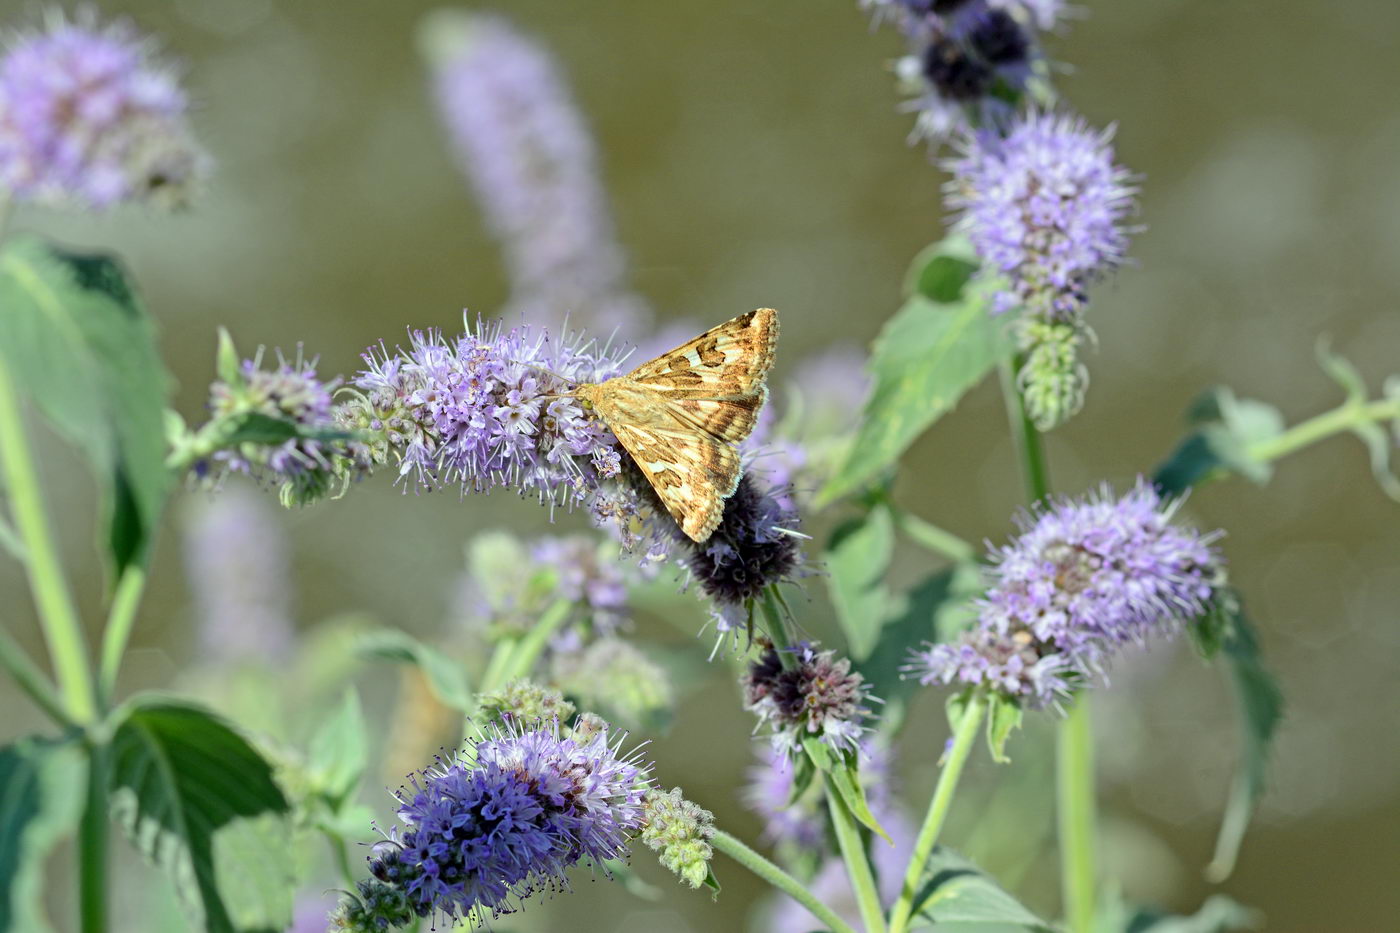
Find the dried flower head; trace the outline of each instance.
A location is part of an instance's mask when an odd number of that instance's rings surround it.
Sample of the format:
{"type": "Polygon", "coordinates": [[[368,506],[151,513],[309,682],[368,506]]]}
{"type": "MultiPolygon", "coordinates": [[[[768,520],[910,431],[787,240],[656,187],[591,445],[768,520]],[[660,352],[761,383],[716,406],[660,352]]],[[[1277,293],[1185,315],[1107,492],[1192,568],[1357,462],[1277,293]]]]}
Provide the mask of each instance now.
{"type": "Polygon", "coordinates": [[[773,730],[772,738],[775,748],[789,752],[799,749],[805,736],[815,736],[839,753],[856,750],[871,712],[867,704],[873,700],[861,674],[851,671],[851,660],[837,657],[834,650],[816,651],[814,647],[804,644],[792,650],[791,664],[785,666],[777,650],[770,645],[757,660],[751,663],[741,681],[744,690],[745,707],[773,730]]]}
{"type": "Polygon", "coordinates": [[[186,119],[187,99],[171,69],[153,59],[151,42],[138,36],[130,25],[122,21],[101,28],[89,10],[72,21],[54,13],[43,30],[15,35],[0,62],[0,190],[14,200],[102,209],[127,201],[181,206],[207,171],[208,159],[195,142],[186,119]]]}

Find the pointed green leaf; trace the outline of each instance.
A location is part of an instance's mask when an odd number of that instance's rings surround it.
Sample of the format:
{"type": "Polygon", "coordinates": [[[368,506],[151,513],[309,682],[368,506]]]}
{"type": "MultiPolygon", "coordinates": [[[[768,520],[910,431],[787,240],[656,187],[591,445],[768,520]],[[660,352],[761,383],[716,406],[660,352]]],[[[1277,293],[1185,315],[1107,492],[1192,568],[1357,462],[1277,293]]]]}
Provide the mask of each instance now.
{"type": "Polygon", "coordinates": [[[0,749],[0,931],[47,933],[53,929],[42,911],[42,892],[47,873],[46,858],[56,844],[73,832],[80,818],[86,791],[87,760],[79,741],[25,738],[0,749]]]}
{"type": "Polygon", "coordinates": [[[218,331],[216,357],[216,374],[219,380],[233,387],[241,387],[244,383],[241,358],[236,348],[230,333],[226,328],[220,327],[218,331]]]}
{"type": "Polygon", "coordinates": [[[883,582],[893,554],[894,524],[888,508],[878,505],[863,516],[849,520],[838,527],[832,536],[826,552],[827,584],[838,619],[847,638],[850,655],[857,661],[868,657],[877,643],[883,623],[891,612],[894,598],[883,582]]]}
{"type": "Polygon", "coordinates": [[[23,391],[59,433],[83,451],[100,484],[108,490],[104,498],[106,537],[105,548],[117,573],[143,554],[169,492],[172,480],[165,466],[164,408],[169,378],[156,351],[154,326],[131,289],[121,266],[109,256],[69,253],[31,236],[16,236],[0,252],[0,348],[23,391]]]}
{"type": "Polygon", "coordinates": [[[892,840],[871,811],[859,781],[858,762],[855,755],[837,756],[818,738],[811,736],[803,736],[803,747],[818,769],[826,776],[829,788],[834,788],[847,808],[856,820],[887,841],[892,840]]]}
{"type": "Polygon", "coordinates": [[[1217,387],[1207,391],[1197,398],[1188,412],[1188,420],[1195,428],[1156,470],[1153,481],[1165,494],[1174,495],[1182,493],[1201,480],[1220,471],[1231,471],[1262,485],[1272,476],[1272,465],[1250,455],[1252,445],[1278,437],[1285,427],[1283,417],[1276,408],[1263,402],[1237,398],[1229,388],[1217,387]]]}
{"type": "Polygon", "coordinates": [[[1018,702],[1001,694],[994,693],[991,698],[987,726],[987,740],[989,750],[994,761],[998,763],[1009,763],[1010,759],[1005,753],[1005,747],[1011,733],[1022,725],[1024,711],[1018,702]]]}
{"type": "Polygon", "coordinates": [[[362,635],[357,649],[362,657],[414,664],[422,671],[436,699],[449,708],[464,711],[471,711],[475,705],[467,675],[462,665],[451,659],[436,648],[419,641],[403,631],[385,628],[362,635]]]}
{"type": "MultiPolygon", "coordinates": [[[[1351,431],[1360,439],[1367,449],[1373,476],[1384,492],[1392,499],[1400,502],[1400,477],[1396,476],[1391,464],[1392,439],[1385,426],[1370,420],[1358,419],[1351,427],[1351,431]]],[[[1363,377],[1351,362],[1337,354],[1333,353],[1325,340],[1320,340],[1317,346],[1318,360],[1324,371],[1340,385],[1345,393],[1347,403],[1360,407],[1368,402],[1368,391],[1363,377]]]]}
{"type": "Polygon", "coordinates": [[[1258,911],[1244,906],[1224,895],[1218,894],[1208,898],[1196,913],[1188,916],[1172,915],[1153,908],[1130,909],[1125,905],[1115,905],[1116,909],[1102,910],[1096,927],[1103,933],[1229,933],[1263,928],[1264,916],[1258,911]]]}
{"type": "Polygon", "coordinates": [[[273,779],[272,768],[246,740],[215,714],[182,701],[153,696],[136,697],[112,715],[115,726],[109,751],[112,812],[134,847],[171,877],[194,925],[210,933],[240,933],[284,928],[289,922],[295,878],[287,803],[273,779]]]}
{"type": "Polygon", "coordinates": [[[970,243],[965,236],[954,234],[924,248],[909,265],[903,284],[902,293],[905,298],[921,295],[937,302],[946,303],[956,302],[979,266],[979,261],[970,243]]]}
{"type": "Polygon", "coordinates": [[[308,751],[310,780],[316,791],[325,797],[333,809],[338,810],[356,791],[368,764],[369,751],[366,725],[358,696],[353,688],[348,688],[340,705],[322,724],[310,741],[308,751]]]}
{"type": "Polygon", "coordinates": [[[947,849],[940,847],[935,849],[924,870],[921,886],[914,902],[915,916],[909,928],[920,929],[947,924],[967,925],[971,927],[1002,930],[1015,929],[1051,933],[1052,925],[1037,917],[967,859],[947,849]]]}
{"type": "Polygon", "coordinates": [[[1275,678],[1264,665],[1252,624],[1245,614],[1237,594],[1230,594],[1226,599],[1230,619],[1223,638],[1223,656],[1234,684],[1239,710],[1242,747],[1242,763],[1234,781],[1212,860],[1206,869],[1207,878],[1216,881],[1224,880],[1232,871],[1247,827],[1258,799],[1265,789],[1272,743],[1284,710],[1282,692],[1275,678]]]}
{"type": "Polygon", "coordinates": [[[988,309],[996,283],[988,280],[974,280],[961,289],[955,302],[941,302],[917,293],[887,322],[873,344],[870,370],[874,385],[848,458],[819,494],[818,507],[858,490],[888,470],[916,438],[946,413],[1010,351],[1002,322],[993,318],[988,309]]]}

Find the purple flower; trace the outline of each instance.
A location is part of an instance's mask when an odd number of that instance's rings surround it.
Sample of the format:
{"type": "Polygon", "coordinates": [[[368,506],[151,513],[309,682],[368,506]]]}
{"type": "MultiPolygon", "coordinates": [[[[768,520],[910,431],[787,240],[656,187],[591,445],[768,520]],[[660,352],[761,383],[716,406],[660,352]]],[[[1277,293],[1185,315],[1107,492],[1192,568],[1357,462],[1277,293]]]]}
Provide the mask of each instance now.
{"type": "Polygon", "coordinates": [[[325,383],[316,376],[316,360],[303,359],[300,351],[291,360],[278,353],[275,368],[263,369],[264,355],[261,349],[253,359],[243,361],[235,374],[211,384],[209,404],[212,426],[235,425],[241,415],[263,415],[291,425],[299,435],[273,444],[247,440],[224,446],[212,454],[212,461],[233,472],[243,473],[280,488],[284,504],[301,504],[323,497],[337,481],[343,486],[360,468],[359,454],[348,441],[336,439],[345,434],[331,399],[341,381],[337,378],[325,383]]]}
{"type": "Polygon", "coordinates": [[[290,564],[286,535],[265,499],[241,485],[225,488],[220,495],[206,502],[193,503],[184,526],[183,555],[189,586],[195,602],[197,635],[201,657],[220,664],[251,662],[280,666],[290,657],[296,631],[291,612],[290,564]]]}
{"type": "Polygon", "coordinates": [[[629,618],[626,582],[622,564],[617,558],[616,545],[609,545],[605,551],[594,536],[580,534],[567,536],[547,536],[537,539],[530,550],[534,564],[554,571],[556,597],[569,600],[580,605],[587,613],[590,635],[606,635],[616,632],[629,618]]]}
{"type": "Polygon", "coordinates": [[[616,440],[601,422],[588,416],[575,398],[565,396],[578,384],[602,381],[621,372],[620,359],[579,340],[556,342],[545,329],[478,324],[477,329],[449,339],[438,331],[412,331],[407,349],[371,348],[364,356],[367,367],[350,382],[357,393],[343,404],[343,421],[367,434],[371,460],[376,464],[397,463],[402,480],[428,491],[456,485],[464,492],[487,492],[503,485],[552,505],[580,503],[617,471],[616,440]]]}
{"type": "Polygon", "coordinates": [[[742,792],[744,804],[764,821],[763,838],[774,845],[790,844],[801,850],[816,850],[823,844],[825,827],[820,807],[805,799],[794,801],[792,797],[795,768],[788,753],[766,744],[757,749],[759,761],[748,769],[748,781],[742,792]]]}
{"type": "Polygon", "coordinates": [[[1092,131],[1081,118],[1035,112],[1017,121],[1003,139],[987,131],[968,138],[960,155],[945,164],[953,176],[947,186],[948,204],[961,212],[956,226],[967,234],[977,252],[991,269],[1007,278],[1010,287],[998,296],[995,311],[1021,306],[1031,315],[1046,320],[1074,320],[1086,302],[1088,286],[1123,263],[1129,232],[1124,222],[1135,205],[1130,173],[1113,162],[1112,130],[1092,131]]]}
{"type": "Polygon", "coordinates": [[[556,726],[525,731],[500,731],[476,744],[473,750],[412,777],[411,786],[398,790],[399,816],[406,828],[378,844],[370,872],[381,882],[404,892],[418,916],[440,914],[456,922],[478,909],[497,915],[515,909],[515,901],[542,889],[567,887],[566,870],[581,861],[597,864],[627,855],[629,841],[643,827],[643,804],[650,783],[646,768],[635,755],[624,757],[606,730],[589,738],[563,737],[556,726]]]}
{"type": "Polygon", "coordinates": [[[776,749],[790,753],[800,748],[804,737],[809,735],[818,738],[839,754],[856,750],[871,712],[866,704],[873,701],[861,674],[852,672],[850,659],[836,657],[834,650],[818,651],[804,643],[793,650],[797,663],[787,668],[775,648],[769,646],[757,661],[751,663],[741,679],[745,697],[745,707],[773,730],[772,741],[776,749]]]}
{"type": "Polygon", "coordinates": [[[1178,502],[1165,502],[1151,484],[1140,480],[1133,490],[1117,499],[1107,487],[1081,500],[1064,499],[1017,521],[1023,531],[1009,546],[994,550],[989,589],[979,604],[976,627],[951,644],[933,645],[915,655],[910,668],[925,683],[981,685],[1037,708],[1054,705],[1072,689],[1089,681],[1123,645],[1171,634],[1208,611],[1224,581],[1223,559],[1213,544],[1221,533],[1204,534],[1171,523],[1178,502]]]}
{"type": "Polygon", "coordinates": [[[423,33],[437,103],[460,163],[483,208],[490,231],[501,243],[512,289],[509,312],[538,324],[560,322],[566,311],[598,333],[638,333],[649,323],[650,310],[626,289],[624,256],[618,244],[601,184],[595,143],[550,53],[498,16],[444,12],[429,17],[423,33]]]}
{"type": "Polygon", "coordinates": [[[207,170],[207,159],[194,141],[186,121],[187,100],[172,71],[152,59],[150,45],[124,21],[100,28],[89,10],[72,23],[55,13],[44,31],[23,33],[11,39],[0,63],[0,189],[15,200],[103,209],[127,200],[181,205],[207,170]]]}

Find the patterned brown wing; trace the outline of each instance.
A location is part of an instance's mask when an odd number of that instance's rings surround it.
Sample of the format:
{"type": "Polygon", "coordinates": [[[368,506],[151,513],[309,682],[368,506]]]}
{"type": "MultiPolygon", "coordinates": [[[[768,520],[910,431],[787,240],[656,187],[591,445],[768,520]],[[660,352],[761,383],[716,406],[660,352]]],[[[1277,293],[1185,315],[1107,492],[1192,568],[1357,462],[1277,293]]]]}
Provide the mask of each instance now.
{"type": "Polygon", "coordinates": [[[761,308],[730,320],[636,368],[624,378],[631,382],[677,397],[734,399],[748,397],[765,392],[765,378],[773,362],[779,329],[776,310],[761,308]]]}
{"type": "Polygon", "coordinates": [[[634,420],[608,422],[614,433],[683,532],[694,541],[703,542],[711,536],[723,516],[725,499],[733,493],[739,479],[740,457],[733,447],[706,434],[677,426],[634,420]]]}

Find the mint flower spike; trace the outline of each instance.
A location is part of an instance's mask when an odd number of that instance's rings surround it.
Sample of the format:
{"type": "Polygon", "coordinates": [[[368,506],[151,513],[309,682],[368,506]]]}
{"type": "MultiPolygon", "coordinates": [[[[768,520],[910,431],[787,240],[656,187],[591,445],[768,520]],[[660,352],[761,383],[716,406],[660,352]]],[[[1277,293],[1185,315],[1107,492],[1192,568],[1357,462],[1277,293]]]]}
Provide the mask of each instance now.
{"type": "Polygon", "coordinates": [[[415,917],[441,917],[452,923],[479,921],[515,910],[521,900],[538,891],[568,889],[567,869],[583,861],[600,867],[609,859],[626,857],[630,841],[645,826],[644,803],[650,784],[649,769],[636,752],[622,753],[623,735],[609,730],[594,717],[582,729],[565,736],[557,723],[498,727],[468,750],[411,777],[409,785],[396,791],[403,831],[395,830],[376,846],[369,870],[377,881],[404,894],[415,917]]]}
{"type": "Polygon", "coordinates": [[[556,323],[564,309],[599,333],[640,333],[650,326],[651,312],[626,286],[626,260],[617,239],[602,183],[596,144],[552,54],[501,16],[443,10],[427,15],[420,31],[420,45],[428,62],[438,111],[458,160],[481,205],[488,228],[501,245],[512,291],[505,317],[521,316],[536,323],[556,323]]]}
{"type": "Polygon", "coordinates": [[[643,843],[656,852],[662,865],[677,875],[692,888],[700,888],[712,879],[710,863],[713,853],[709,840],[714,836],[714,815],[685,798],[678,786],[667,792],[652,790],[645,798],[645,824],[640,837],[643,843]]]}
{"type": "Polygon", "coordinates": [[[1062,499],[1017,519],[1023,532],[1007,546],[993,551],[987,594],[979,603],[977,624],[952,642],[927,646],[913,655],[907,670],[925,683],[981,686],[1032,708],[1059,707],[1076,689],[1093,684],[1117,652],[1131,644],[1141,645],[1155,637],[1171,637],[1210,611],[1225,584],[1224,561],[1214,544],[1222,532],[1200,533],[1172,522],[1180,501],[1167,501],[1144,479],[1125,495],[1116,498],[1109,486],[1081,499],[1062,499]]]}
{"type": "Polygon", "coordinates": [[[208,172],[209,160],[195,141],[187,121],[188,101],[172,69],[156,60],[152,42],[139,36],[131,25],[121,20],[101,27],[91,9],[83,9],[71,20],[60,13],[50,14],[43,29],[10,35],[0,64],[0,193],[18,202],[100,210],[127,202],[173,207],[183,206],[208,172]]]}
{"type": "Polygon", "coordinates": [[[1125,260],[1136,191],[1132,176],[1115,162],[1111,142],[1113,130],[1094,131],[1079,117],[1033,112],[1012,124],[1004,137],[987,131],[963,138],[961,154],[943,163],[953,176],[946,186],[947,204],[958,212],[954,226],[965,233],[990,273],[1003,276],[1007,284],[993,299],[993,313],[1021,308],[1015,331],[1024,362],[1017,376],[1027,413],[1040,430],[1049,430],[1071,418],[1082,406],[1089,375],[1077,355],[1082,342],[1093,335],[1083,320],[1090,286],[1115,271],[1125,260]]]}

